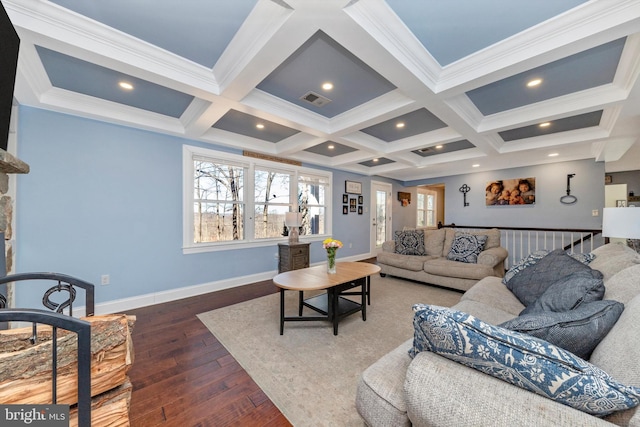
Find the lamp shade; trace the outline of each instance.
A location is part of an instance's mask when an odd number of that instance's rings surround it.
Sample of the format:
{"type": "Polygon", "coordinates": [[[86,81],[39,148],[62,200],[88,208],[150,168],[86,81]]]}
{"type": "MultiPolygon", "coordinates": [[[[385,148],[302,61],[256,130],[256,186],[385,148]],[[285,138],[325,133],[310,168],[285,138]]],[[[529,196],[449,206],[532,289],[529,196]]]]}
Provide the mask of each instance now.
{"type": "Polygon", "coordinates": [[[286,212],[285,215],[285,225],[289,227],[297,227],[301,226],[301,215],[300,213],[292,212],[286,212]]]}
{"type": "Polygon", "coordinates": [[[638,239],[640,239],[640,208],[629,207],[621,208],[603,208],[603,224],[602,233],[604,237],[638,239]]]}

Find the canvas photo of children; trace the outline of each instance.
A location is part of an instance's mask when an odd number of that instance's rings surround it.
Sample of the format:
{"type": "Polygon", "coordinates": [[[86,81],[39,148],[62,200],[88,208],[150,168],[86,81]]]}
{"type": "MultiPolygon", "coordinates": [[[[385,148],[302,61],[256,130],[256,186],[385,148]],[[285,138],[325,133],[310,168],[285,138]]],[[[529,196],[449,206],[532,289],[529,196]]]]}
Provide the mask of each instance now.
{"type": "Polygon", "coordinates": [[[535,178],[531,177],[529,178],[520,178],[494,181],[488,182],[485,189],[486,193],[485,201],[487,206],[531,205],[535,204],[535,178]]]}

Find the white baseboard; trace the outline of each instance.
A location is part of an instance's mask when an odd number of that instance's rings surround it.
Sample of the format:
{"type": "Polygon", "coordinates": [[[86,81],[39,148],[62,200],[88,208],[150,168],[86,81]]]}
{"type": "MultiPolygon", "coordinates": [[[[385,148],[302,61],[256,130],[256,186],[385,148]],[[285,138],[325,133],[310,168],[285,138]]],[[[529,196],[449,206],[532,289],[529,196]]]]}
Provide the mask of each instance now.
{"type": "MultiPolygon", "coordinates": [[[[95,314],[124,313],[130,310],[156,304],[169,302],[185,298],[204,294],[272,279],[277,273],[277,271],[269,271],[261,273],[216,281],[164,291],[146,294],[96,304],[95,309],[95,314]]],[[[354,256],[341,258],[338,261],[357,261],[375,256],[371,254],[362,254],[354,256]]],[[[85,315],[86,311],[85,307],[74,307],[74,316],[81,317],[85,315]]],[[[327,261],[315,263],[312,265],[321,265],[327,261]]]]}

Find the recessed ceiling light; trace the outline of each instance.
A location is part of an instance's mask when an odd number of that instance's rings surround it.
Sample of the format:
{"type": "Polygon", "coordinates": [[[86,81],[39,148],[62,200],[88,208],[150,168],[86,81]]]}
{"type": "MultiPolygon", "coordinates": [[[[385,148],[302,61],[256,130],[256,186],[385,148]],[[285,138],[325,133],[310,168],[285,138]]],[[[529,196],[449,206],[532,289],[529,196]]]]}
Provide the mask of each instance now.
{"type": "Polygon", "coordinates": [[[403,122],[398,122],[396,125],[397,128],[403,128],[405,125],[405,123],[403,122]]]}
{"type": "Polygon", "coordinates": [[[373,162],[377,162],[380,160],[377,158],[372,159],[373,162]]]}
{"type": "Polygon", "coordinates": [[[327,148],[331,150],[335,148],[335,147],[333,144],[329,144],[327,148]]]}
{"type": "Polygon", "coordinates": [[[540,122],[539,127],[544,128],[548,127],[552,124],[549,122],[543,122],[545,123],[541,123],[540,122]]]}
{"type": "Polygon", "coordinates": [[[542,79],[538,78],[534,79],[533,79],[527,82],[527,87],[531,87],[530,88],[539,86],[542,82],[542,79]]]}
{"type": "Polygon", "coordinates": [[[559,155],[559,153],[552,153],[548,154],[548,157],[555,157],[559,155]]]}
{"type": "Polygon", "coordinates": [[[256,128],[260,129],[264,129],[265,126],[263,125],[265,124],[259,123],[256,126],[256,128]]]}
{"type": "Polygon", "coordinates": [[[476,168],[480,166],[480,164],[473,164],[472,167],[476,168]]]}
{"type": "Polygon", "coordinates": [[[329,82],[327,82],[322,84],[322,89],[325,90],[332,90],[333,88],[333,84],[329,82]]]}
{"type": "Polygon", "coordinates": [[[442,149],[443,147],[443,145],[436,145],[435,148],[438,149],[442,149]]]}
{"type": "Polygon", "coordinates": [[[133,90],[133,88],[134,88],[132,84],[124,81],[120,81],[118,84],[120,88],[124,89],[125,90],[133,90]]]}

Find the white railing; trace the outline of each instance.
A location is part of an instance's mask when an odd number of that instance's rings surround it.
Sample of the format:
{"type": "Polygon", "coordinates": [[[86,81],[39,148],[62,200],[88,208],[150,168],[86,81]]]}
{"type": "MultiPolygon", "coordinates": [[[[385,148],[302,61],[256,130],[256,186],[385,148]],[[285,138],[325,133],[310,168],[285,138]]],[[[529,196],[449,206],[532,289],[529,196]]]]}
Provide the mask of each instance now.
{"type": "Polygon", "coordinates": [[[505,248],[510,253],[505,261],[505,269],[516,263],[531,253],[540,250],[553,250],[561,248],[569,252],[580,253],[587,253],[604,244],[604,238],[602,237],[601,230],[587,230],[575,229],[567,230],[563,229],[513,228],[491,227],[457,226],[452,226],[458,230],[465,231],[479,231],[483,229],[494,228],[499,228],[501,232],[501,246],[505,248]]]}

